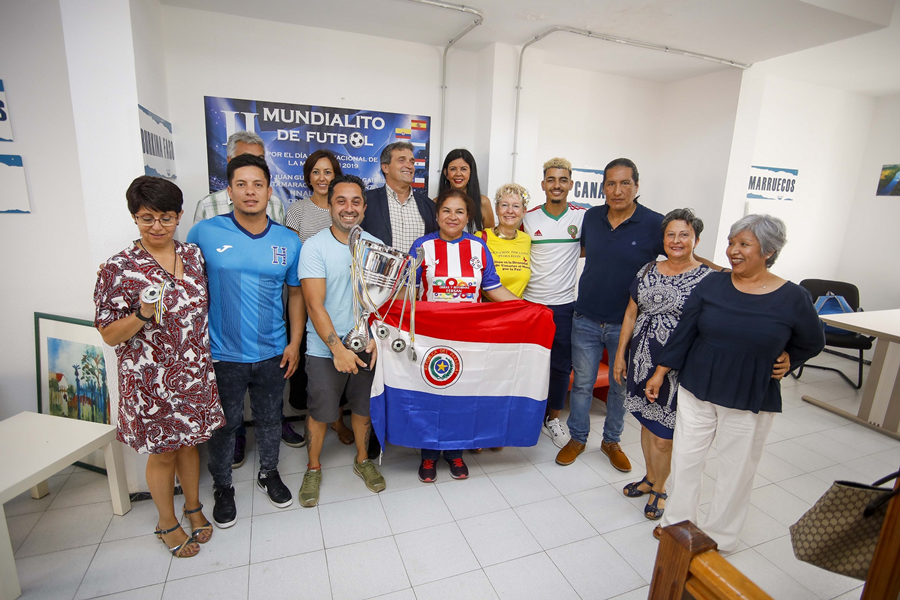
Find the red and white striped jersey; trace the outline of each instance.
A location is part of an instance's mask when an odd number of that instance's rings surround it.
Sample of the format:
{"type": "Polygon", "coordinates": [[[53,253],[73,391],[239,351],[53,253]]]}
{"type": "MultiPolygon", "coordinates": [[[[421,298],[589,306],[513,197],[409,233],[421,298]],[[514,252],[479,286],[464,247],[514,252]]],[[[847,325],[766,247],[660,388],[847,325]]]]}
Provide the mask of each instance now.
{"type": "Polygon", "coordinates": [[[419,300],[446,302],[478,302],[481,289],[492,290],[501,286],[491,255],[484,241],[468,233],[464,233],[462,237],[450,242],[441,239],[438,231],[419,238],[414,244],[412,254],[416,253],[418,248],[422,248],[424,261],[417,271],[417,283],[419,287],[419,300]]]}

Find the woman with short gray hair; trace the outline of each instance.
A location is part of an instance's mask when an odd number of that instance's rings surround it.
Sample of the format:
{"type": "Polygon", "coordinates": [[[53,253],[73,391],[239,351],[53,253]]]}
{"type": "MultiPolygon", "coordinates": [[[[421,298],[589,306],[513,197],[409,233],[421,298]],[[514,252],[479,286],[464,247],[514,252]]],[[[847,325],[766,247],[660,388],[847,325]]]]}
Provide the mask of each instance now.
{"type": "Polygon", "coordinates": [[[696,286],[684,306],[680,322],[659,357],[658,366],[646,386],[646,398],[657,398],[667,372],[679,369],[678,416],[675,426],[669,499],[661,527],[688,519],[699,525],[725,551],[734,550],[746,518],[753,481],[775,413],[781,412],[780,375],[773,374],[773,364],[784,351],[793,370],[824,349],[824,333],[808,291],[768,271],[786,243],[786,230],[783,221],[768,215],[748,215],[734,224],[729,233],[727,254],[731,267],[731,273],[713,273],[696,286]],[[713,439],[717,442],[718,472],[715,492],[704,523],[697,522],[701,477],[713,439]]]}

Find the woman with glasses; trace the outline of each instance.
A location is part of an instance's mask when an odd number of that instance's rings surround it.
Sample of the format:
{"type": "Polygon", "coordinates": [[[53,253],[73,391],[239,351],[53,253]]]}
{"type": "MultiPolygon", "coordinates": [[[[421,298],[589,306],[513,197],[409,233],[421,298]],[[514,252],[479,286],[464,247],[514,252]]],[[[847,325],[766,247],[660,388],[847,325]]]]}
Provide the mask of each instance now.
{"type": "Polygon", "coordinates": [[[203,258],[197,246],[176,241],[173,236],[182,214],[182,192],[172,182],[161,178],[143,176],[134,180],[126,192],[127,203],[141,237],[127,248],[109,259],[101,268],[93,297],[96,305],[95,324],[107,344],[115,347],[118,363],[119,402],[116,439],[149,456],[146,471],[147,483],[159,515],[155,533],[177,558],[195,556],[212,535],[212,526],[203,514],[199,498],[200,464],[197,445],[208,440],[213,430],[225,425],[224,415],[219,402],[211,356],[208,329],[208,297],[203,258]],[[184,495],[182,518],[176,517],[173,494],[176,474],[184,495]],[[180,527],[185,515],[190,520],[191,536],[180,527]]]}

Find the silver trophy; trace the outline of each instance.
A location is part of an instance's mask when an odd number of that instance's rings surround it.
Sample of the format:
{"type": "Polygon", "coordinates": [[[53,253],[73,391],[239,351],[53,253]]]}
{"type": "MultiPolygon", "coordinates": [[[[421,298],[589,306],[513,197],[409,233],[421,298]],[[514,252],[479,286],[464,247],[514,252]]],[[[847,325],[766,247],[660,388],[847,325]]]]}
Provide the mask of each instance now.
{"type": "Polygon", "coordinates": [[[416,271],[422,260],[421,256],[413,257],[392,247],[361,238],[363,229],[356,225],[349,234],[349,246],[351,253],[351,279],[355,325],[343,338],[344,346],[356,353],[364,351],[370,341],[368,322],[373,314],[378,322],[374,333],[383,340],[390,336],[390,330],[384,323],[384,319],[380,311],[387,303],[387,313],[396,300],[403,302],[400,320],[402,325],[408,300],[410,307],[410,345],[398,335],[391,343],[391,350],[401,354],[408,346],[410,360],[417,361],[414,346],[414,329],[416,278],[416,271]]]}

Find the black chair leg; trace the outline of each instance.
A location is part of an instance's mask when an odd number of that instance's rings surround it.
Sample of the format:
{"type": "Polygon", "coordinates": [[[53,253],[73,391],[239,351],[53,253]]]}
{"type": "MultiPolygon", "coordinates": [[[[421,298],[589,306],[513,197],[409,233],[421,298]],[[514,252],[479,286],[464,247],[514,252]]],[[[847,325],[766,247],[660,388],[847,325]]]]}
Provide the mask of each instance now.
{"type": "Polygon", "coordinates": [[[859,363],[858,378],[858,382],[854,389],[858,390],[862,387],[863,381],[863,367],[864,363],[863,350],[859,350],[859,363]]]}

